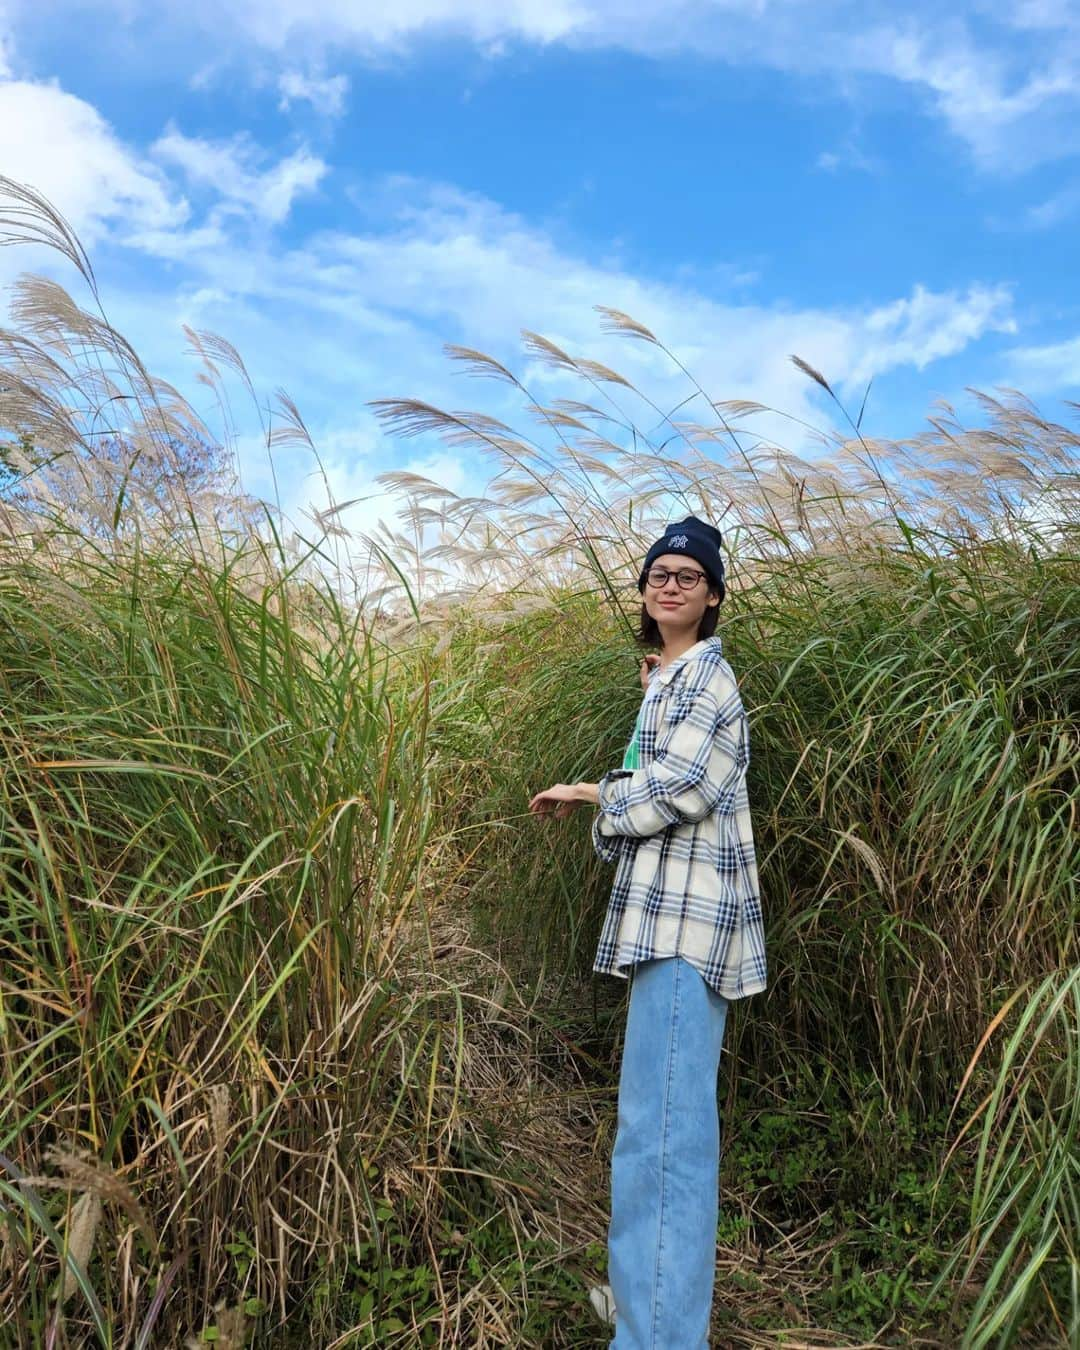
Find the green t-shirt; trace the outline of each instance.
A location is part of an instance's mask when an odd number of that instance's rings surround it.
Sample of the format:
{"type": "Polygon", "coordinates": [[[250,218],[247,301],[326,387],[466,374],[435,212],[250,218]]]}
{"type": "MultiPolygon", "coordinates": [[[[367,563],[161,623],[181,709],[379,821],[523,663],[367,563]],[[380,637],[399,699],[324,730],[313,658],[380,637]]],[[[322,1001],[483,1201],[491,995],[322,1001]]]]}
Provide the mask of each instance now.
{"type": "Polygon", "coordinates": [[[622,765],[622,769],[635,770],[640,767],[638,734],[641,712],[639,708],[638,717],[635,723],[631,739],[626,749],[622,765]]]}

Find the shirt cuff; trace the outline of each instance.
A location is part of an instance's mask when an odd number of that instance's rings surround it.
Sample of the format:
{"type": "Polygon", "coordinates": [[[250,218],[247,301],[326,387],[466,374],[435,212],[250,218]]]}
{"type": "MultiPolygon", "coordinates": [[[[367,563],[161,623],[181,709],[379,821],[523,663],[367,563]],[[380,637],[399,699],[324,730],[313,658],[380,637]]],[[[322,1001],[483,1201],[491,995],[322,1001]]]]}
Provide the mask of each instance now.
{"type": "Polygon", "coordinates": [[[611,862],[616,861],[626,845],[633,845],[636,841],[614,831],[604,831],[605,819],[604,789],[613,780],[632,777],[632,770],[615,769],[604,774],[598,782],[598,808],[591,825],[591,834],[594,850],[601,860],[611,862]]]}
{"type": "Polygon", "coordinates": [[[619,799],[621,790],[614,785],[620,780],[633,778],[633,771],[625,769],[616,769],[603,774],[598,783],[598,798],[599,814],[597,827],[601,833],[609,837],[618,835],[623,837],[620,832],[610,828],[606,830],[603,828],[605,821],[604,812],[616,804],[619,799]]]}

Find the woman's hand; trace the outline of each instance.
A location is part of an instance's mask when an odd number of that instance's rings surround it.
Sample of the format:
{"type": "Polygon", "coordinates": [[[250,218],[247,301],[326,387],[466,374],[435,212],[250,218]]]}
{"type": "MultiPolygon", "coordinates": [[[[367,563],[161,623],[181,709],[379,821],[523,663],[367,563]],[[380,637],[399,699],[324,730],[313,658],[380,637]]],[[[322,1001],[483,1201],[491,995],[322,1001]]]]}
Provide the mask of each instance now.
{"type": "Polygon", "coordinates": [[[529,804],[529,810],[538,815],[553,815],[557,818],[564,818],[573,813],[575,805],[597,801],[597,785],[585,783],[569,784],[559,783],[533,796],[529,804]]]}
{"type": "Polygon", "coordinates": [[[652,668],[658,665],[661,659],[659,654],[651,653],[644,656],[641,663],[640,672],[640,678],[643,690],[647,690],[649,681],[649,676],[652,668]]]}

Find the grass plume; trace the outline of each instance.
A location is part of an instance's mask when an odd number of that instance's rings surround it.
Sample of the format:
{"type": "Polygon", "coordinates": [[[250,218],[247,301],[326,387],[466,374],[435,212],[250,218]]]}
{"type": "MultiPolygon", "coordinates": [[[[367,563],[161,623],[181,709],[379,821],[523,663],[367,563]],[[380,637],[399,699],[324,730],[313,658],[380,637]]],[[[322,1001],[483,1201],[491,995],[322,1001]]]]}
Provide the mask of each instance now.
{"type": "MultiPolygon", "coordinates": [[[[226,338],[186,332],[222,425],[212,429],[110,328],[79,242],[47,202],[0,179],[0,242],[51,242],[78,268],[94,302],[84,309],[57,284],[25,279],[0,344],[0,437],[13,479],[0,492],[0,1161],[0,1338],[19,1347],[62,1335],[120,1348],[203,1341],[393,1346],[599,1346],[582,1293],[600,1275],[624,991],[588,975],[610,876],[591,859],[584,818],[552,829],[526,812],[529,794],[552,781],[594,780],[621,755],[638,697],[636,562],[675,509],[722,524],[730,585],[719,628],[752,721],[751,790],[773,969],[769,994],[733,1011],[725,1057],[723,1211],[714,1342],[724,1346],[1066,1344],[1080,1324],[1076,1181],[1080,528],[1079,437],[1016,393],[983,398],[975,427],[941,406],[921,434],[895,442],[869,436],[860,416],[808,429],[758,402],[704,390],[651,330],[619,310],[601,309],[601,328],[668,355],[687,383],[676,406],[658,404],[617,369],[527,331],[524,355],[560,386],[540,402],[506,361],[461,346],[450,357],[520,401],[520,414],[445,410],[408,397],[375,401],[386,429],[481,451],[498,470],[476,498],[400,470],[381,475],[402,504],[400,518],[358,538],[332,499],[310,535],[230,482],[231,379],[257,404],[252,376],[226,338]]],[[[281,393],[261,423],[265,445],[315,445],[298,405],[281,393]]],[[[801,366],[836,407],[827,374],[801,366]]]]}

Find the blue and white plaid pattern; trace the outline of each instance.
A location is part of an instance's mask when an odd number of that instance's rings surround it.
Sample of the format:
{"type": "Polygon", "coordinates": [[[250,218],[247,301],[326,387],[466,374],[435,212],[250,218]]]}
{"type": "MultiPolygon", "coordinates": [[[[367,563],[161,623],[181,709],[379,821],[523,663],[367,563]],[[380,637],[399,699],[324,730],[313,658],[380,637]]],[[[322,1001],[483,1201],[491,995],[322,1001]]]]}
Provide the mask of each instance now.
{"type": "Polygon", "coordinates": [[[720,638],[714,635],[697,643],[665,669],[652,668],[639,722],[639,769],[605,772],[599,783],[600,808],[592,823],[592,843],[600,859],[618,864],[593,970],[626,979],[633,963],[663,956],[683,956],[724,998],[737,999],[765,989],[767,973],[763,921],[746,783],[749,749],[748,723],[732,668],[723,658],[720,638]]]}

